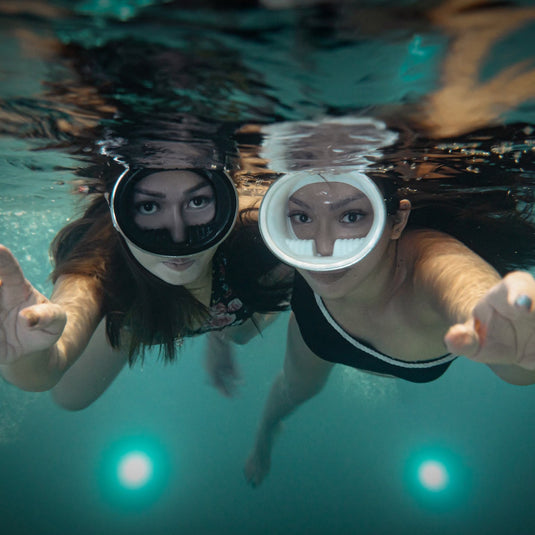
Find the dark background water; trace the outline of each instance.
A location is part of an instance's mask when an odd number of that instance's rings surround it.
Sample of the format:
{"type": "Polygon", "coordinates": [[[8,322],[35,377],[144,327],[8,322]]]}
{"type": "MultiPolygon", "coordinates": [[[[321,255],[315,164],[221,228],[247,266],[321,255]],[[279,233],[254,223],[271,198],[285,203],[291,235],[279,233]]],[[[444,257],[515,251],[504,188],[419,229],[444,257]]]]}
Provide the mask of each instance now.
{"type": "MultiPolygon", "coordinates": [[[[425,386],[364,375],[344,368],[337,368],[324,392],[289,419],[275,449],[271,474],[259,489],[248,488],[241,473],[268,389],[283,360],[286,315],[260,337],[236,352],[244,381],[235,399],[223,399],[208,383],[202,368],[204,339],[189,340],[177,365],[164,366],[151,354],[144,365],[124,372],[102,398],[84,412],[68,413],[56,408],[47,394],[23,393],[6,384],[0,384],[0,531],[9,535],[113,534],[300,534],[352,533],[375,534],[529,534],[535,532],[535,517],[531,498],[535,488],[533,388],[507,386],[484,367],[460,358],[441,379],[425,386]],[[153,456],[156,477],[147,488],[136,492],[119,486],[115,472],[120,452],[143,447],[153,456]],[[449,471],[450,483],[443,492],[427,492],[416,479],[417,464],[426,459],[442,460],[449,471]]],[[[28,278],[43,291],[49,291],[47,247],[55,232],[74,214],[80,195],[74,195],[103,135],[154,116],[172,121],[183,115],[226,126],[310,119],[324,115],[359,114],[416,109],[420,119],[430,116],[411,157],[421,163],[423,146],[431,150],[426,157],[441,163],[447,158],[453,171],[472,180],[471,186],[484,188],[491,174],[503,183],[533,185],[533,93],[528,90],[535,40],[531,2],[457,10],[437,20],[428,11],[440,3],[392,2],[335,2],[276,10],[252,3],[227,7],[177,2],[2,2],[0,11],[0,241],[15,251],[28,278]],[[463,144],[474,130],[489,132],[478,160],[463,144]],[[462,72],[479,44],[488,42],[473,79],[462,72]],[[433,109],[421,106],[452,86],[461,97],[439,100],[433,109]],[[447,69],[456,44],[464,46],[463,61],[447,69]]]]}

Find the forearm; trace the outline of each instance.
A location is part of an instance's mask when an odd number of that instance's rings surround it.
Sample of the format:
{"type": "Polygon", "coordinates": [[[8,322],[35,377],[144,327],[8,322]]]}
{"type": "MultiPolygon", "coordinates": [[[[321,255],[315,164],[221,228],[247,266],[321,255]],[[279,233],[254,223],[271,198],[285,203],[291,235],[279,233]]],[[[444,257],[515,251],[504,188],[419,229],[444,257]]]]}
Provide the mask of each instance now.
{"type": "Polygon", "coordinates": [[[490,265],[468,248],[450,236],[432,231],[418,231],[412,237],[419,252],[415,267],[415,286],[427,295],[447,324],[452,324],[464,322],[472,316],[473,309],[482,297],[496,284],[501,280],[500,275],[490,265]]]}
{"type": "Polygon", "coordinates": [[[107,340],[105,319],[103,319],[98,326],[82,354],[61,378],[51,391],[53,399],[59,406],[67,410],[81,410],[89,406],[103,394],[113,382],[124,367],[128,360],[127,351],[112,348],[107,340]]]}
{"type": "Polygon", "coordinates": [[[101,319],[102,292],[100,283],[95,279],[88,277],[67,276],[59,279],[54,288],[51,301],[61,306],[67,313],[67,322],[64,330],[57,343],[57,347],[59,359],[57,363],[60,372],[64,372],[77,360],[88,344],[101,319]]]}

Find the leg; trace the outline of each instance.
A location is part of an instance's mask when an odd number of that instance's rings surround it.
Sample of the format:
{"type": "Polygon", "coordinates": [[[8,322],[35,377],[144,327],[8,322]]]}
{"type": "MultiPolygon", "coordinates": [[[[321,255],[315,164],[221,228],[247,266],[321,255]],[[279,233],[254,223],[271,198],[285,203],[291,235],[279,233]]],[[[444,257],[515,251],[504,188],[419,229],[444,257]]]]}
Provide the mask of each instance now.
{"type": "Polygon", "coordinates": [[[252,486],[258,486],[269,472],[271,453],[274,439],[280,427],[282,420],[291,413],[300,405],[321,391],[327,380],[333,364],[321,359],[311,352],[303,340],[293,314],[289,321],[286,355],[283,369],[276,379],[269,394],[255,440],[254,446],[244,467],[245,477],[252,486]]]}

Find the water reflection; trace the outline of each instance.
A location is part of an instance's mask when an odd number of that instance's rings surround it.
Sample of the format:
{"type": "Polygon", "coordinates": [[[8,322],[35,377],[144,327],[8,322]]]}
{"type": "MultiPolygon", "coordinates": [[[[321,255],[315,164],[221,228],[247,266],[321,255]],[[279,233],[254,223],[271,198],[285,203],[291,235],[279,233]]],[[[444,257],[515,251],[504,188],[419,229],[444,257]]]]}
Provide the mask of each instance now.
{"type": "MultiPolygon", "coordinates": [[[[2,237],[16,253],[28,278],[47,296],[46,247],[73,212],[71,189],[85,202],[104,192],[95,178],[106,165],[99,151],[113,138],[123,153],[148,159],[142,164],[176,169],[203,164],[213,156],[212,148],[238,131],[240,168],[234,168],[233,178],[243,197],[258,197],[287,171],[266,154],[267,142],[287,125],[317,129],[331,119],[372,117],[399,135],[399,143],[383,146],[381,161],[367,160],[378,183],[392,185],[411,202],[413,224],[446,228],[505,273],[516,266],[532,268],[530,213],[534,201],[533,136],[532,8],[528,3],[476,6],[469,2],[444,2],[430,9],[409,2],[397,6],[338,2],[283,2],[285,10],[266,1],[269,11],[252,4],[199,11],[185,2],[137,3],[126,10],[124,2],[88,2],[56,8],[49,2],[2,4],[3,81],[0,91],[2,237]],[[132,130],[141,123],[150,125],[136,143],[130,144],[132,130]],[[36,214],[32,204],[42,208],[42,198],[56,201],[36,214]],[[175,136],[172,125],[189,123],[175,136]],[[36,197],[24,194],[29,183],[36,197]]],[[[483,511],[492,504],[478,486],[522,489],[529,495],[530,479],[503,458],[529,459],[530,432],[522,423],[531,419],[529,391],[507,390],[477,369],[458,362],[423,394],[413,392],[411,415],[398,412],[394,391],[400,383],[374,376],[355,382],[354,388],[386,397],[379,410],[361,410],[348,402],[338,421],[340,382],[332,382],[318,403],[295,419],[283,439],[259,508],[241,487],[240,461],[244,451],[244,425],[250,426],[260,409],[258,388],[275,374],[285,330],[279,326],[275,334],[248,345],[244,357],[259,353],[266,359],[246,361],[241,389],[247,402],[229,408],[216,400],[205,414],[211,391],[202,389],[198,361],[188,369],[188,359],[160,374],[146,362],[144,374],[123,374],[97,405],[66,422],[59,411],[42,414],[25,413],[31,424],[23,436],[41,436],[49,465],[73,468],[56,453],[58,442],[73,444],[73,427],[87,446],[79,452],[75,492],[80,510],[95,511],[94,495],[83,484],[95,453],[125,421],[149,421],[195,467],[185,481],[192,504],[184,497],[165,503],[146,529],[163,533],[178,522],[225,531],[241,523],[252,533],[268,525],[301,527],[308,533],[365,529],[376,517],[392,532],[431,528],[437,518],[414,507],[411,496],[395,477],[401,451],[424,439],[459,444],[477,473],[477,486],[469,499],[483,511]],[[391,524],[372,497],[378,495],[396,511],[391,524]],[[322,505],[338,514],[326,514],[306,489],[323,488],[322,505]],[[258,514],[245,517],[234,506],[239,499],[258,514]],[[306,512],[296,510],[296,498],[304,494],[308,497],[306,512]],[[196,400],[189,420],[182,410],[186,400],[196,400]],[[317,459],[330,453],[329,472],[317,459]],[[308,422],[313,440],[302,448],[308,422]],[[197,479],[214,483],[196,492],[197,479]],[[319,414],[326,438],[316,435],[319,414]],[[483,467],[481,451],[494,462],[483,467]],[[212,478],[226,469],[224,483],[212,478]],[[197,447],[182,449],[184,437],[197,447]],[[234,511],[231,521],[221,510],[234,511]]],[[[534,523],[529,513],[519,524],[510,514],[513,504],[506,500],[491,505],[498,519],[476,517],[466,509],[440,517],[444,531],[455,532],[453,518],[462,517],[474,532],[483,528],[519,532],[534,523]]],[[[293,146],[294,169],[306,169],[314,159],[329,161],[331,139],[350,164],[363,141],[344,143],[327,127],[311,147],[304,138],[293,146]]],[[[34,475],[43,473],[40,452],[33,448],[24,453],[7,450],[6,458],[17,470],[17,478],[40,504],[39,482],[23,476],[29,459],[36,459],[34,475]]],[[[220,376],[213,361],[206,364],[223,392],[231,393],[239,380],[228,359],[220,376]]],[[[27,532],[44,531],[37,511],[27,513],[27,532]]],[[[235,319],[235,302],[216,318],[222,324],[235,319]]],[[[102,528],[120,531],[125,528],[111,513],[102,528]]],[[[19,499],[7,494],[2,501],[20,510],[19,499]]],[[[221,352],[220,340],[210,339],[212,353],[221,352]]],[[[64,518],[66,532],[80,521],[64,518]]],[[[55,487],[60,497],[69,485],[55,487]]],[[[53,477],[45,488],[54,490],[53,477]]]]}

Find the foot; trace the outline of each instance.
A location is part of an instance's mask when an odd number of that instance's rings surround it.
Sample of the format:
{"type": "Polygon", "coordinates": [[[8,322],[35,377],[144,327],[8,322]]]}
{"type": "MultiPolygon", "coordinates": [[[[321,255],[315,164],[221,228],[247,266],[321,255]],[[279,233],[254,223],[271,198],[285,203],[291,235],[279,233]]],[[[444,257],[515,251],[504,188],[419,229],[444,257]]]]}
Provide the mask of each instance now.
{"type": "Polygon", "coordinates": [[[244,470],[244,474],[247,481],[252,487],[257,487],[261,484],[268,474],[270,470],[271,460],[271,454],[274,437],[278,434],[279,430],[278,428],[271,433],[259,433],[255,445],[248,458],[245,464],[244,470]]]}

